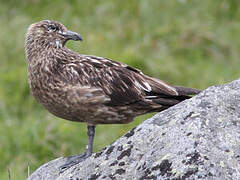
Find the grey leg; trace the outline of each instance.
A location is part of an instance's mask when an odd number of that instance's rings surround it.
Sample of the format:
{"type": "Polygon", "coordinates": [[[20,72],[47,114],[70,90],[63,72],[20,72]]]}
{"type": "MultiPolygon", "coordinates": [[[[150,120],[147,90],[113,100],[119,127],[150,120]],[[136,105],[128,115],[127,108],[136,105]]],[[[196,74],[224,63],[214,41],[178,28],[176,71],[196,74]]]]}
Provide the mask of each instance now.
{"type": "Polygon", "coordinates": [[[89,126],[87,127],[88,129],[88,133],[87,131],[88,137],[88,143],[85,150],[85,153],[87,157],[91,156],[91,155],[93,151],[93,144],[95,133],[95,126],[89,126]]]}
{"type": "Polygon", "coordinates": [[[65,164],[59,167],[60,173],[61,173],[73,166],[83,161],[87,158],[91,156],[93,151],[93,144],[95,132],[95,126],[89,126],[88,124],[88,132],[87,130],[88,138],[88,145],[87,143],[86,148],[84,152],[84,153],[77,155],[75,155],[67,157],[67,160],[65,164]]]}

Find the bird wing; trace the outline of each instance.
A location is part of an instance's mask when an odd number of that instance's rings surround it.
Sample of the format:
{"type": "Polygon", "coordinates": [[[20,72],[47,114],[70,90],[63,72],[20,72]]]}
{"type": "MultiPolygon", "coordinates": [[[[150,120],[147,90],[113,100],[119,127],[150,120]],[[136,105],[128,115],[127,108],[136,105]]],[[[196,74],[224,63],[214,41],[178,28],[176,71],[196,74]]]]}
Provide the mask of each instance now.
{"type": "Polygon", "coordinates": [[[160,95],[167,96],[177,96],[178,94],[175,88],[160,80],[146,76],[139,70],[125,64],[121,63],[108,59],[100,57],[83,55],[80,60],[77,60],[72,62],[65,65],[66,78],[68,82],[72,82],[74,85],[79,84],[82,86],[88,86],[94,88],[98,88],[102,89],[105,94],[110,98],[110,105],[124,105],[133,103],[147,98],[151,99],[160,95]]]}

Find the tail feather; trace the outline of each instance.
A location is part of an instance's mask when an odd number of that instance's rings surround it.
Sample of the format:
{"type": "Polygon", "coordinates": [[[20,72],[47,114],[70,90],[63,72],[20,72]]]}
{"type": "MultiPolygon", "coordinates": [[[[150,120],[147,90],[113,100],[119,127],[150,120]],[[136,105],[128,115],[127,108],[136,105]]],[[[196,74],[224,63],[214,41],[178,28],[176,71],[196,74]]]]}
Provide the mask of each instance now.
{"type": "Polygon", "coordinates": [[[189,96],[198,94],[202,91],[197,89],[184,87],[179,86],[174,86],[180,97],[181,96],[189,96]]]}
{"type": "Polygon", "coordinates": [[[159,104],[163,106],[167,106],[167,107],[175,105],[182,101],[182,100],[175,99],[165,98],[158,98],[151,100],[155,103],[159,104]]]}
{"type": "Polygon", "coordinates": [[[152,98],[152,102],[153,102],[157,104],[161,105],[161,111],[165,106],[165,109],[169,107],[173,106],[183,101],[192,97],[192,96],[197,94],[201,92],[202,91],[197,89],[191,88],[182,87],[178,86],[174,86],[178,94],[178,95],[175,96],[162,94],[160,95],[156,95],[156,97],[154,98],[152,98]]]}

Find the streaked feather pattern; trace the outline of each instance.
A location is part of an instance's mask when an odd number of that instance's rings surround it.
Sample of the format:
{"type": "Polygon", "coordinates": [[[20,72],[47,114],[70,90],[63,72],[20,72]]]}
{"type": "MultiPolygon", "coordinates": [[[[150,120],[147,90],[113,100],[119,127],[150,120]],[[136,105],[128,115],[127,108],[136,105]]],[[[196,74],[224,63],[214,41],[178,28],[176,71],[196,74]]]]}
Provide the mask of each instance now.
{"type": "Polygon", "coordinates": [[[68,120],[84,122],[94,125],[98,124],[121,123],[127,123],[133,120],[136,116],[150,112],[154,112],[161,111],[182,101],[201,91],[192,88],[176,87],[170,85],[161,80],[144,75],[141,71],[125,64],[101,57],[79,54],[69,49],[64,46],[67,40],[63,38],[67,30],[62,24],[52,21],[41,21],[41,22],[31,25],[28,31],[26,39],[26,54],[28,62],[28,74],[31,91],[33,95],[44,107],[57,116],[68,120]],[[49,23],[58,27],[59,31],[49,31],[48,28],[49,23]]]}

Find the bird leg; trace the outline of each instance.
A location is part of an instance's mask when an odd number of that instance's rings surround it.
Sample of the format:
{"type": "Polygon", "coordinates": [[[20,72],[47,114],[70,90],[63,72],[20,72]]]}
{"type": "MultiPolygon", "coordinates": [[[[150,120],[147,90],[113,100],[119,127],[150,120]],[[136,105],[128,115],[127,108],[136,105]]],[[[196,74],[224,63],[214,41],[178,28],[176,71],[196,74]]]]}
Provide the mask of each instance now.
{"type": "Polygon", "coordinates": [[[85,152],[87,157],[91,156],[91,155],[93,151],[93,144],[95,133],[95,126],[88,125],[87,127],[88,129],[87,133],[88,137],[88,143],[86,147],[85,152]]]}
{"type": "Polygon", "coordinates": [[[91,125],[89,125],[87,126],[88,130],[87,132],[88,136],[88,144],[86,146],[84,153],[78,155],[74,155],[67,157],[66,163],[63,165],[59,167],[59,169],[60,173],[61,173],[73,166],[83,161],[92,155],[93,149],[93,144],[95,132],[95,126],[91,125]]]}

